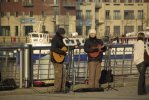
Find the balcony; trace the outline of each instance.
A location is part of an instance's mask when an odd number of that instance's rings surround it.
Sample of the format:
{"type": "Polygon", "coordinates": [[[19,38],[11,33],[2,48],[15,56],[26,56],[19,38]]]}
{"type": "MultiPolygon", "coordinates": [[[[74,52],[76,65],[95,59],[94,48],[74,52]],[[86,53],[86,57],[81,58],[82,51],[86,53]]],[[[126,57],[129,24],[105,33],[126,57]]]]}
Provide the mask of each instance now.
{"type": "Polygon", "coordinates": [[[121,20],[121,16],[119,15],[117,16],[113,16],[113,20],[121,20]]]}
{"type": "Polygon", "coordinates": [[[49,5],[52,7],[58,7],[60,5],[58,3],[54,3],[49,5]]]}
{"type": "Polygon", "coordinates": [[[76,3],[74,2],[69,2],[71,1],[68,2],[64,1],[63,4],[64,7],[73,8],[77,7],[76,6],[76,3]]]}
{"type": "Polygon", "coordinates": [[[106,16],[105,19],[107,20],[111,20],[112,19],[111,16],[106,16]]]}
{"type": "Polygon", "coordinates": [[[124,16],[124,19],[127,20],[134,20],[135,19],[134,15],[130,15],[132,16],[124,16]]]}
{"type": "Polygon", "coordinates": [[[96,4],[95,2],[95,7],[96,9],[100,9],[102,7],[102,3],[97,2],[96,4]]]}

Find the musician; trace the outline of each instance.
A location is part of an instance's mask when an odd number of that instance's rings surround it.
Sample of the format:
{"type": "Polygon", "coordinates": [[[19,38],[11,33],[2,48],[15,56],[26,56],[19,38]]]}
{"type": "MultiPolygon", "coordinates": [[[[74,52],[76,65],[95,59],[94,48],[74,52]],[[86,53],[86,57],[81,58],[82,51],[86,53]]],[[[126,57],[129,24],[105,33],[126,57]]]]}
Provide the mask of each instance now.
{"type": "Polygon", "coordinates": [[[138,86],[138,95],[142,95],[146,94],[146,90],[145,77],[146,68],[149,66],[149,64],[148,64],[144,61],[147,60],[147,63],[149,59],[145,59],[143,58],[147,55],[144,55],[145,50],[146,51],[148,55],[149,53],[148,47],[147,44],[145,49],[145,43],[144,45],[145,40],[145,36],[144,33],[139,33],[137,39],[137,41],[134,45],[134,62],[137,68],[139,73],[138,86]]]}
{"type": "Polygon", "coordinates": [[[64,43],[63,44],[63,40],[65,33],[65,32],[64,28],[59,28],[56,33],[56,35],[52,38],[51,45],[51,62],[52,62],[54,66],[55,80],[54,82],[55,92],[62,92],[64,90],[65,84],[65,69],[62,67],[64,67],[63,65],[65,54],[66,56],[67,49],[64,43]],[[63,57],[63,59],[57,58],[59,57],[63,57]],[[57,55],[58,53],[58,57],[57,55]]]}
{"type": "Polygon", "coordinates": [[[103,41],[101,39],[97,39],[96,34],[96,30],[94,29],[90,29],[89,32],[89,37],[90,38],[86,39],[84,46],[84,50],[88,55],[88,65],[89,79],[89,83],[88,81],[89,88],[100,88],[99,79],[100,79],[101,71],[102,53],[106,51],[106,46],[103,45],[103,41]],[[90,54],[95,54],[95,56],[93,56],[90,54]]]}

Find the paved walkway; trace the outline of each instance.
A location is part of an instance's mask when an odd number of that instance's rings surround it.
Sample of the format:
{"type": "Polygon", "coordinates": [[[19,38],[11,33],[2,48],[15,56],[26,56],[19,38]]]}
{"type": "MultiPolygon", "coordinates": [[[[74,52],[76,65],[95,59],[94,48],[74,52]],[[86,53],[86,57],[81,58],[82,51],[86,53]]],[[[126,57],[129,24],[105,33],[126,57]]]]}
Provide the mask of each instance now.
{"type": "MultiPolygon", "coordinates": [[[[53,90],[53,86],[47,87],[39,87],[29,88],[17,89],[9,91],[0,91],[0,100],[149,100],[149,77],[146,78],[147,92],[147,94],[145,95],[138,95],[137,92],[137,83],[138,79],[136,78],[129,77],[128,80],[126,77],[124,81],[120,81],[120,79],[118,79],[119,81],[113,85],[115,85],[115,88],[114,89],[110,89],[107,91],[106,88],[104,92],[81,92],[83,93],[76,92],[72,92],[64,94],[65,93],[53,94],[55,93],[50,93],[48,92],[53,90]],[[118,91],[114,90],[115,89],[119,90],[118,91]]],[[[75,89],[86,87],[84,84],[82,84],[74,86],[74,90],[75,89]]],[[[101,85],[104,87],[108,86],[107,85],[106,83],[105,85],[101,85]]]]}
{"type": "Polygon", "coordinates": [[[109,89],[108,91],[106,90],[103,92],[84,92],[82,93],[72,92],[65,94],[61,93],[57,94],[51,94],[53,93],[44,92],[47,90],[48,92],[48,88],[40,89],[42,88],[36,88],[22,89],[18,89],[10,91],[0,91],[0,100],[32,100],[149,100],[149,84],[147,87],[147,94],[145,95],[137,95],[137,88],[136,86],[132,86],[118,87],[114,89],[117,89],[118,91],[113,90],[109,89]]]}

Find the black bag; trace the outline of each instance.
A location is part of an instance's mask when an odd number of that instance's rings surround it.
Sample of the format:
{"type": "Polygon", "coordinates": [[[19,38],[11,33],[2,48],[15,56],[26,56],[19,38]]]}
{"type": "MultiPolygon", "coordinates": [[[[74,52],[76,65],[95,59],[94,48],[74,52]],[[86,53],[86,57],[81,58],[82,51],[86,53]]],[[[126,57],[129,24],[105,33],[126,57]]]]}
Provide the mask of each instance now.
{"type": "Polygon", "coordinates": [[[99,83],[102,84],[107,83],[110,82],[108,83],[113,82],[113,77],[112,70],[110,69],[103,69],[101,73],[101,78],[100,76],[99,83]]]}
{"type": "Polygon", "coordinates": [[[101,84],[107,83],[106,82],[106,78],[107,70],[103,69],[101,72],[101,76],[99,82],[101,84]]]}
{"type": "Polygon", "coordinates": [[[144,52],[144,63],[147,65],[149,65],[149,54],[148,56],[146,49],[144,52]]]}
{"type": "Polygon", "coordinates": [[[73,91],[76,92],[104,92],[104,88],[80,88],[76,90],[73,91]]]}
{"type": "Polygon", "coordinates": [[[2,81],[2,83],[0,83],[0,91],[11,90],[18,88],[17,87],[15,80],[12,78],[7,78],[9,79],[4,79],[6,80],[2,81]]]}

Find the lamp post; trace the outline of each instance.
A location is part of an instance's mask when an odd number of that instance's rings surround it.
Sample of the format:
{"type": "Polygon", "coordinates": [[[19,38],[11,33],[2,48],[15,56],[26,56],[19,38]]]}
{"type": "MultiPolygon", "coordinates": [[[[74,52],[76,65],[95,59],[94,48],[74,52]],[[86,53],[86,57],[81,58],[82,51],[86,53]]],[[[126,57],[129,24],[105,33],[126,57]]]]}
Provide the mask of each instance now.
{"type": "Polygon", "coordinates": [[[56,16],[55,14],[52,20],[52,21],[54,25],[53,30],[54,28],[54,32],[56,32],[56,16]]]}

